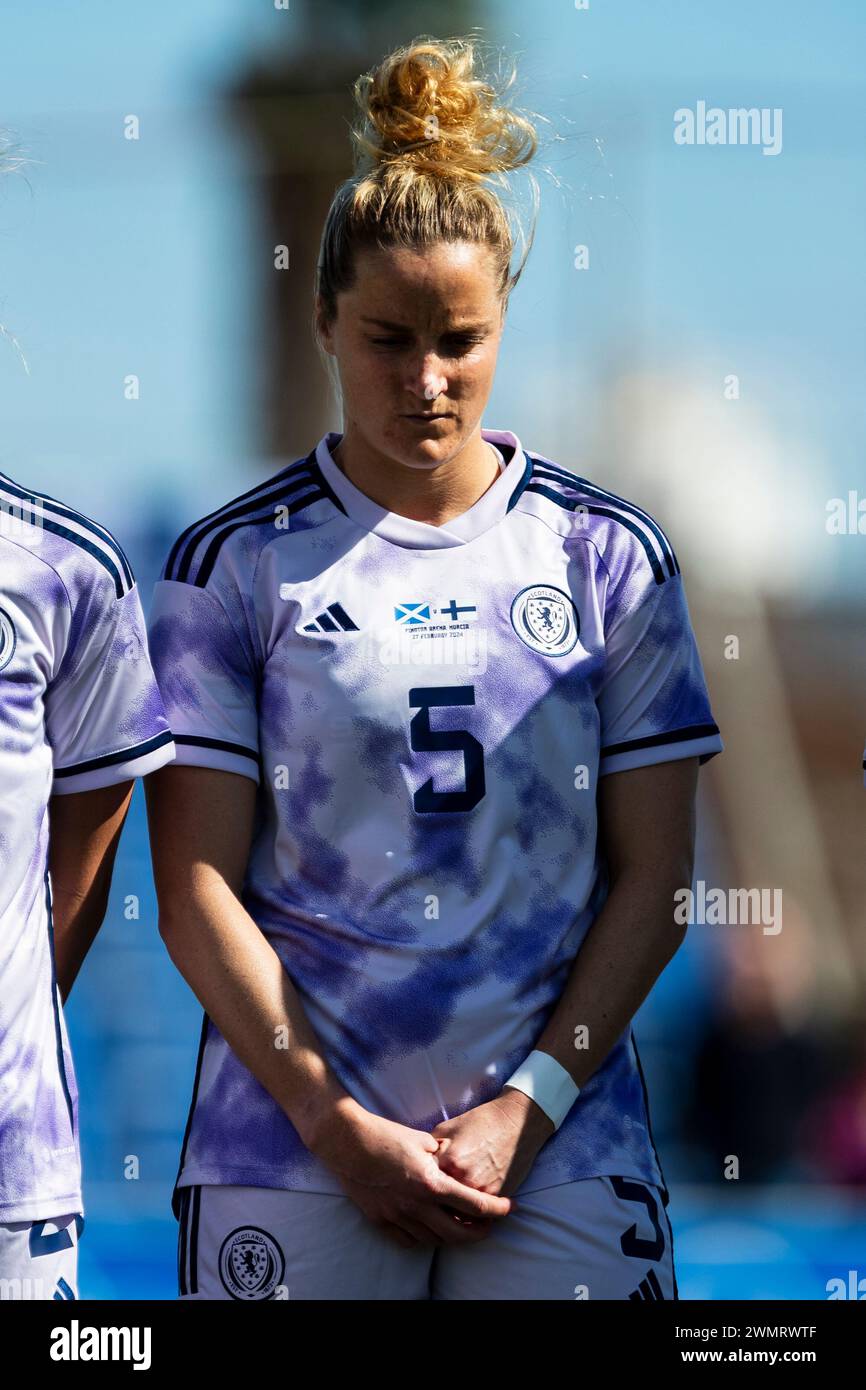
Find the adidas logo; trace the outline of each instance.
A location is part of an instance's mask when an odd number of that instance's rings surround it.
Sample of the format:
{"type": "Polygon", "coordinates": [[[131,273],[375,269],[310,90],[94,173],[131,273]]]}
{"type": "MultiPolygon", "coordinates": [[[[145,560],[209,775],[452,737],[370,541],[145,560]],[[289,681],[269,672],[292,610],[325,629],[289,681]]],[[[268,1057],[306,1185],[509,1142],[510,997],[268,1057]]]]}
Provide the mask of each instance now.
{"type": "Polygon", "coordinates": [[[305,625],[302,630],[306,632],[322,632],[359,631],[358,627],[347,614],[341,604],[336,602],[329,605],[325,611],[319,614],[315,620],[305,625]]]}
{"type": "Polygon", "coordinates": [[[637,1288],[628,1296],[631,1301],[649,1301],[664,1300],[664,1295],[654,1270],[649,1269],[646,1276],[637,1288]]]}

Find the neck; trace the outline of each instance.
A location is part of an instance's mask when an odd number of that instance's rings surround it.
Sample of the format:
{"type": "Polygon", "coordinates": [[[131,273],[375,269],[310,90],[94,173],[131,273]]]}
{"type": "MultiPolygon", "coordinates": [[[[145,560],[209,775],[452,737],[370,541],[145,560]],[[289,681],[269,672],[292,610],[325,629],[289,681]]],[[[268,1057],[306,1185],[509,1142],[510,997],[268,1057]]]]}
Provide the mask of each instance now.
{"type": "Polygon", "coordinates": [[[456,455],[429,471],[408,468],[374,449],[347,425],[344,435],[331,452],[331,457],[347,478],[363,493],[388,511],[435,526],[441,526],[470,509],[500,476],[499,460],[494,450],[483,439],[479,428],[456,455]]]}

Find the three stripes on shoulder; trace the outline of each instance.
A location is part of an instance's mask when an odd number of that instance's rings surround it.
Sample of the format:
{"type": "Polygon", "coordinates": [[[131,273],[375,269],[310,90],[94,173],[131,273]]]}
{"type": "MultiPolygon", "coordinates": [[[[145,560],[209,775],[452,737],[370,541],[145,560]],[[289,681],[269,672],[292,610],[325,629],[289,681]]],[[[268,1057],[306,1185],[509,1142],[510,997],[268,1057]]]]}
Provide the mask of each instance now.
{"type": "MultiPolygon", "coordinates": [[[[162,577],[206,587],[222,546],[235,530],[248,526],[272,525],[276,506],[283,506],[291,515],[327,498],[343,514],[346,510],[319,469],[314,450],[304,459],[295,462],[280,474],[241,495],[188,527],[174,543],[162,577]]],[[[651,515],[635,504],[545,459],[526,454],[529,467],[509,503],[509,511],[524,491],[544,497],[565,510],[609,519],[630,530],[642,548],[658,585],[681,572],[671,542],[651,515]]],[[[348,630],[338,617],[334,629],[324,624],[324,630],[348,630]]]]}

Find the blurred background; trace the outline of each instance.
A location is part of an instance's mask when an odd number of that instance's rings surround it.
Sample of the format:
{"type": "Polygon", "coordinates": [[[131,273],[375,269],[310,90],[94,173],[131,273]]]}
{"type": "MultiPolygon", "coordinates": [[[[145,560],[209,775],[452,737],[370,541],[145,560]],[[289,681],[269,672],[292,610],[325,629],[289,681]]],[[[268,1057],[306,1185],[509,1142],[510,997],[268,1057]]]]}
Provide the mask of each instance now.
{"type": "MultiPolygon", "coordinates": [[[[866,466],[864,462],[866,148],[866,8],[857,0],[746,0],[494,3],[336,3],[332,0],[151,0],[147,7],[6,0],[0,56],[0,126],[29,157],[25,170],[0,184],[0,470],[92,514],[115,531],[131,558],[145,603],[171,542],[187,524],[302,455],[341,418],[311,337],[312,277],[322,222],[336,184],[350,173],[351,82],[393,46],[419,34],[478,34],[519,61],[518,103],[546,117],[536,168],[542,202],[535,245],[513,301],[485,426],[512,429],[525,445],[650,509],[669,533],[679,557],[725,752],[702,771],[697,878],[711,888],[780,891],[783,929],[697,921],[635,1022],[656,1140],[669,1188],[681,1298],[826,1299],[829,1280],[866,1280],[866,866],[862,761],[866,721],[866,466]],[[755,107],[774,120],[774,143],[676,143],[674,112],[755,107]]],[[[80,1089],[87,1227],[81,1249],[82,1297],[175,1297],[176,1228],[169,1205],[193,1078],[201,1012],[158,938],[140,786],[122,840],[107,920],[67,1009],[80,1089]]],[[[527,206],[528,186],[514,180],[516,205],[527,206]]]]}

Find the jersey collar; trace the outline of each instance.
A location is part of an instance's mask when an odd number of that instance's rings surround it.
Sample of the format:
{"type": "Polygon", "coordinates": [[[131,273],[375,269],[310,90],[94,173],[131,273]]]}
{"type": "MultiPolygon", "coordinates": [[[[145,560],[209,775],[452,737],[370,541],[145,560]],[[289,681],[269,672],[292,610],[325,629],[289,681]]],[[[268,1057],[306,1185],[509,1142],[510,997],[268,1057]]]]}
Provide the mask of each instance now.
{"type": "Polygon", "coordinates": [[[320,440],[315,451],[316,460],[326,481],[350,517],[367,530],[392,543],[414,549],[436,549],[465,544],[489,529],[505,516],[526,484],[531,466],[516,435],[509,431],[481,429],[483,439],[496,447],[506,459],[506,465],[494,482],[472,507],[443,526],[436,526],[388,511],[375,502],[353,484],[338,467],[331,456],[331,449],[336,447],[342,437],[340,432],[331,431],[320,440]]]}

